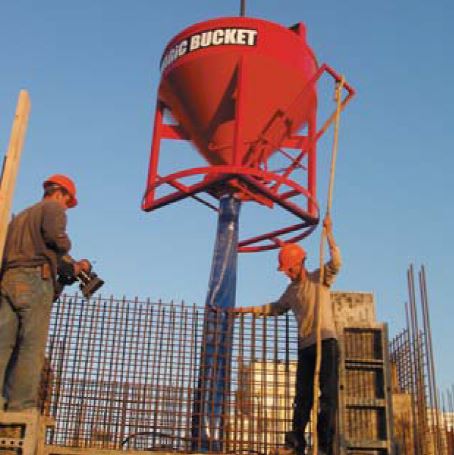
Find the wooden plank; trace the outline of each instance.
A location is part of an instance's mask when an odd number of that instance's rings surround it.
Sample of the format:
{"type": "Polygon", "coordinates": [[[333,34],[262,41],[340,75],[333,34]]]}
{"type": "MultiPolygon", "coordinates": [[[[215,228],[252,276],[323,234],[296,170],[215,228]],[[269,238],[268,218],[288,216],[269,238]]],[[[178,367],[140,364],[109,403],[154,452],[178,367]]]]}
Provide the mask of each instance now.
{"type": "Polygon", "coordinates": [[[375,409],[385,409],[387,404],[387,400],[383,399],[372,399],[357,397],[353,397],[347,396],[345,400],[345,406],[348,407],[360,408],[375,409]]]}
{"type": "Polygon", "coordinates": [[[0,180],[0,266],[3,258],[3,251],[6,238],[7,229],[10,217],[15,185],[27,127],[31,104],[27,90],[21,90],[19,94],[15,116],[11,133],[9,145],[4,159],[2,172],[0,180]]]}
{"type": "MultiPolygon", "coordinates": [[[[351,450],[389,450],[389,446],[388,441],[380,440],[370,440],[366,441],[348,441],[348,449],[351,450]]],[[[386,454],[387,455],[391,452],[387,451],[386,454]]]]}
{"type": "Polygon", "coordinates": [[[152,451],[148,450],[144,451],[140,450],[106,449],[86,448],[75,448],[51,445],[47,445],[44,450],[43,455],[149,455],[152,453],[156,455],[205,455],[201,453],[179,451],[152,451]]]}

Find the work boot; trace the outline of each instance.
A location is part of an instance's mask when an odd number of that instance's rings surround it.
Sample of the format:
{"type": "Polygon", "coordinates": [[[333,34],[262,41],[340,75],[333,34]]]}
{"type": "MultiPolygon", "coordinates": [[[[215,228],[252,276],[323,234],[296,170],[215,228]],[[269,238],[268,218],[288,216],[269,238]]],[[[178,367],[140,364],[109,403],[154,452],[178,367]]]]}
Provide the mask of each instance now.
{"type": "Polygon", "coordinates": [[[295,431],[290,431],[285,434],[285,447],[294,450],[295,455],[304,455],[305,451],[306,443],[303,435],[295,431]]]}

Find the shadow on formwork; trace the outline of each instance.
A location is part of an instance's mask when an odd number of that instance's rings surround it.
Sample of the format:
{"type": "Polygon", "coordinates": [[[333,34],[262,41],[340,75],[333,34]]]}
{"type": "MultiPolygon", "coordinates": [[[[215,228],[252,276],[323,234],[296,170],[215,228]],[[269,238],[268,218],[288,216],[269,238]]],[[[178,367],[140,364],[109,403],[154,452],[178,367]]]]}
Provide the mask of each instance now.
{"type": "MultiPolygon", "coordinates": [[[[38,440],[33,451],[20,449],[25,440],[24,425],[18,421],[14,424],[20,433],[14,437],[2,438],[1,431],[9,425],[0,419],[0,454],[43,455],[76,454],[103,454],[120,451],[138,454],[152,451],[190,453],[196,442],[192,440],[194,401],[198,384],[205,314],[205,308],[193,305],[97,297],[88,302],[77,295],[63,297],[54,305],[48,342],[46,367],[43,373],[42,389],[41,420],[37,422],[35,436],[38,440]]],[[[291,429],[297,353],[297,333],[293,314],[259,319],[249,314],[227,320],[234,330],[226,364],[230,366],[225,372],[226,382],[221,440],[223,453],[244,453],[267,454],[283,446],[285,432],[291,429]]],[[[333,301],[341,344],[339,432],[337,454],[354,455],[380,455],[394,453],[390,375],[386,326],[375,321],[375,309],[372,293],[333,293],[333,301]]],[[[310,441],[310,424],[306,434],[310,441]]]]}

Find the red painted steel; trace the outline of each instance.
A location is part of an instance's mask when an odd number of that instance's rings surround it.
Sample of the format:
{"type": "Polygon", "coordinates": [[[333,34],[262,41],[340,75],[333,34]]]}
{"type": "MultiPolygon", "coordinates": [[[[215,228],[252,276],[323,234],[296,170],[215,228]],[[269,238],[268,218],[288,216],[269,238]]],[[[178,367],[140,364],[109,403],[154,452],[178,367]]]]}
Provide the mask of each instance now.
{"type": "MultiPolygon", "coordinates": [[[[306,43],[304,26],[300,24],[295,32],[279,25],[263,20],[236,17],[216,19],[193,25],[173,38],[164,51],[164,58],[161,63],[163,72],[158,96],[169,108],[176,119],[191,134],[191,139],[208,162],[212,164],[225,164],[234,163],[232,156],[235,152],[234,142],[236,138],[241,164],[247,165],[256,158],[251,150],[273,121],[280,122],[285,113],[285,131],[294,134],[316,109],[316,93],[314,85],[310,86],[297,109],[290,114],[287,109],[295,100],[317,71],[316,59],[306,43]],[[185,42],[188,51],[168,64],[170,53],[185,42]],[[229,38],[228,44],[212,45],[217,32],[224,32],[224,42],[229,38]],[[191,45],[200,39],[200,44],[212,44],[190,51],[191,45]],[[232,40],[244,44],[231,44],[232,40]],[[238,121],[238,114],[243,120],[238,121]],[[226,37],[228,29],[231,34],[226,37]]],[[[266,157],[281,144],[263,143],[261,153],[266,157]]]]}
{"type": "MultiPolygon", "coordinates": [[[[327,127],[327,123],[317,132],[316,119],[317,100],[316,83],[323,74],[329,74],[339,82],[339,76],[326,65],[318,66],[314,55],[306,42],[305,26],[301,23],[289,29],[274,23],[258,19],[239,17],[229,17],[206,21],[189,27],[174,37],[166,47],[161,62],[162,77],[159,88],[147,186],[142,205],[143,210],[150,211],[187,197],[192,197],[210,206],[198,193],[206,193],[217,198],[226,192],[234,193],[244,201],[251,200],[271,208],[276,204],[298,217],[298,223],[241,241],[239,245],[240,251],[259,251],[278,247],[282,242],[281,235],[286,234],[285,241],[296,241],[308,235],[315,228],[319,217],[316,199],[316,143],[327,127]],[[191,141],[210,166],[179,171],[163,177],[158,174],[161,139],[182,139],[191,141]],[[277,151],[289,163],[277,170],[270,169],[270,160],[277,151]],[[167,108],[179,125],[163,124],[163,113],[167,108]],[[296,181],[294,171],[306,168],[307,182],[296,181]],[[171,191],[157,198],[156,188],[171,187],[171,191]],[[291,200],[301,195],[307,200],[304,207],[291,200]],[[183,179],[197,176],[200,180],[187,185],[183,179]],[[306,126],[307,135],[297,135],[306,126]],[[297,154],[283,149],[297,149],[297,154]]],[[[343,101],[343,108],[355,92],[346,84],[347,95],[343,101]]]]}

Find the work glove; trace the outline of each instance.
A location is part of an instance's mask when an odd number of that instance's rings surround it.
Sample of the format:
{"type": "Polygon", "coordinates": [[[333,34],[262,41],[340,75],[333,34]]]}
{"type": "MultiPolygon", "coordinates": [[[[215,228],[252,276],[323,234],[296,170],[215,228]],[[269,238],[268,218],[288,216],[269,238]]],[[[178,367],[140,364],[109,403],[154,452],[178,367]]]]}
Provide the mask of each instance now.
{"type": "Polygon", "coordinates": [[[76,276],[80,274],[83,271],[87,273],[89,273],[91,270],[91,263],[86,259],[82,259],[80,260],[75,262],[74,265],[74,271],[76,276]]]}

